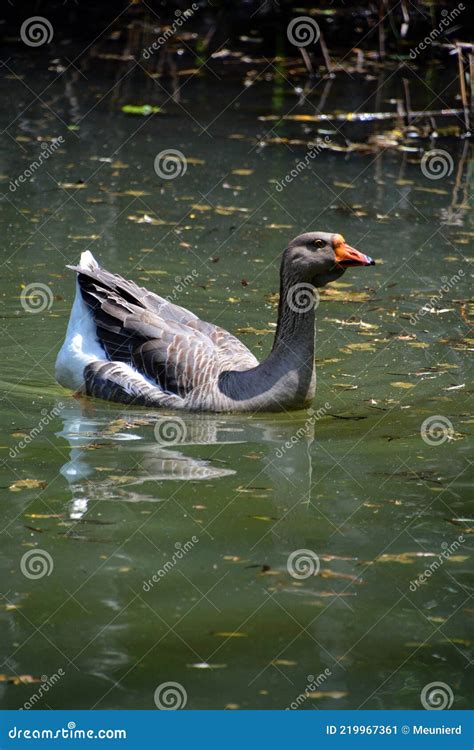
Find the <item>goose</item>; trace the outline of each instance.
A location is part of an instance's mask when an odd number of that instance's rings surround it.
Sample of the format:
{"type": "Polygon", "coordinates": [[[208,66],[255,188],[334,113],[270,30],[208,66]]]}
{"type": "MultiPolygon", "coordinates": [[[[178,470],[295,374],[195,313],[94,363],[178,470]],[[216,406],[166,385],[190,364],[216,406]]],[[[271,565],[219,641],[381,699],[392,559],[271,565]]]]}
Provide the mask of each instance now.
{"type": "Polygon", "coordinates": [[[287,411],[307,408],[314,398],[316,385],[314,358],[315,290],[339,278],[349,266],[372,266],[376,261],[346,243],[340,233],[308,232],[294,238],[283,252],[280,270],[280,292],[276,332],[271,352],[261,363],[241,341],[221,327],[202,320],[191,312],[124,278],[101,267],[89,251],[83,252],[78,266],[66,266],[77,273],[76,293],[65,338],[56,360],[56,379],[63,386],[80,394],[130,405],[173,410],[227,412],[287,411]]]}

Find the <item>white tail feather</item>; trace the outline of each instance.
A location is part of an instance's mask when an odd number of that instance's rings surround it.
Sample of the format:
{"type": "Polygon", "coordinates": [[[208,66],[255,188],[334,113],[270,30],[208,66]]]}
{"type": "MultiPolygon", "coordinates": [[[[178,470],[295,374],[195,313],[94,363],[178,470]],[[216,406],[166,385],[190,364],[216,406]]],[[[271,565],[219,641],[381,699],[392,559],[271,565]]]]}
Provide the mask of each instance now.
{"type": "MultiPolygon", "coordinates": [[[[93,361],[108,359],[97,337],[96,327],[91,313],[83,300],[79,286],[76,279],[76,293],[64,342],[57,356],[55,371],[57,381],[65,387],[80,391],[84,391],[84,368],[93,361]]],[[[90,269],[100,267],[90,251],[86,251],[81,254],[79,268],[90,269]]]]}
{"type": "Polygon", "coordinates": [[[79,263],[79,267],[82,268],[91,270],[95,268],[99,268],[99,265],[90,251],[86,250],[81,254],[79,263]]]}

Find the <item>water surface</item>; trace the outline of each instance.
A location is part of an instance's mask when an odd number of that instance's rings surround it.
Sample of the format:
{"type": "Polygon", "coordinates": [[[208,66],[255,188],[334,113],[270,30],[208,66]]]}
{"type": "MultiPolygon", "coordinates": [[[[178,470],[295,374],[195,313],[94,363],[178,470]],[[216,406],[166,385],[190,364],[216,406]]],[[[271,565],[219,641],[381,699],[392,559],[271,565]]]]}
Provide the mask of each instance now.
{"type": "MultiPolygon", "coordinates": [[[[34,705],[44,708],[155,708],[154,689],[170,680],[185,688],[188,708],[286,708],[303,695],[299,708],[419,708],[423,686],[439,680],[452,689],[455,708],[467,708],[472,694],[470,540],[468,439],[472,429],[469,406],[469,261],[473,231],[465,205],[470,153],[464,144],[442,142],[454,162],[451,174],[436,182],[423,175],[417,150],[345,154],[323,151],[280,193],[275,187],[307,153],[304,145],[270,142],[272,136],[303,140],[311,136],[301,124],[279,124],[274,132],[259,117],[297,104],[295,94],[284,82],[249,87],[243,97],[240,79],[226,85],[209,74],[184,86],[178,104],[165,98],[165,114],[149,118],[122,114],[120,104],[146,101],[151,94],[130,78],[108,93],[116,75],[96,65],[83,69],[88,88],[73,71],[58,78],[48,59],[16,56],[0,83],[3,97],[15,102],[17,116],[3,108],[2,189],[2,393],[1,534],[2,707],[21,708],[52,674],[61,677],[34,705]],[[73,294],[73,274],[64,268],[89,248],[108,269],[122,273],[238,334],[260,358],[270,351],[275,323],[279,255],[289,239],[307,229],[340,232],[353,245],[377,259],[377,267],[346,272],[342,282],[322,294],[317,314],[318,390],[313,412],[250,416],[160,414],[75,398],[54,383],[54,360],[66,327],[73,294]],[[153,168],[157,153],[178,148],[187,158],[187,172],[173,180],[160,180],[153,168]],[[65,142],[30,179],[13,191],[8,186],[41,153],[41,144],[61,135],[65,142]],[[318,557],[317,575],[296,578],[288,569],[289,556],[303,549],[318,557]],[[27,284],[41,285],[47,296],[42,311],[29,312],[19,298],[27,284]],[[50,574],[36,578],[23,574],[21,562],[30,550],[42,555],[50,574]],[[429,443],[420,433],[424,420],[440,416],[442,428],[429,443]],[[412,583],[447,551],[422,586],[412,583]]],[[[354,102],[346,102],[334,83],[332,107],[358,106],[374,89],[354,89],[354,102]]]]}

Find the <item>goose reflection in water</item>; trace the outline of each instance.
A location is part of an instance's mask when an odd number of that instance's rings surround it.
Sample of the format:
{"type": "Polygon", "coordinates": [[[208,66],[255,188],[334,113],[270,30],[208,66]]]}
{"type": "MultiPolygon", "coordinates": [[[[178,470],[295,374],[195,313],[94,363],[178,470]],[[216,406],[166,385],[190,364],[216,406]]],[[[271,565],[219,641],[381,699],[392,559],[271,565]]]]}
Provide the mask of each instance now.
{"type": "Polygon", "coordinates": [[[264,473],[271,482],[274,502],[282,514],[288,514],[288,503],[298,505],[308,503],[311,484],[311,458],[309,449],[314,436],[314,422],[305,412],[289,417],[242,417],[233,415],[219,416],[200,414],[172,415],[158,415],[130,409],[113,412],[114,419],[106,409],[91,412],[87,404],[73,403],[62,411],[63,428],[56,436],[66,440],[70,447],[70,458],[59,471],[67,481],[72,494],[70,513],[71,519],[79,519],[87,512],[90,501],[115,500],[130,502],[163,502],[167,497],[138,488],[151,482],[160,483],[160,488],[169,480],[191,481],[215,480],[238,473],[229,463],[223,451],[213,452],[206,458],[191,455],[193,446],[220,446],[241,444],[240,456],[256,448],[266,447],[262,457],[263,466],[256,463],[256,476],[264,473]],[[297,441],[291,441],[297,431],[299,436],[297,441]]]}
{"type": "MultiPolygon", "coordinates": [[[[307,655],[314,675],[328,668],[332,675],[331,687],[344,692],[347,688],[344,670],[338,669],[333,656],[344,642],[344,620],[332,622],[330,633],[317,616],[326,603],[321,593],[328,585],[314,577],[296,583],[288,571],[288,556],[296,550],[314,549],[318,554],[329,552],[326,527],[321,523],[323,510],[314,504],[314,478],[312,474],[312,445],[316,431],[325,433],[329,425],[305,412],[290,415],[253,416],[188,414],[184,416],[152,414],[143,411],[98,409],[91,413],[82,401],[63,409],[64,427],[58,435],[70,444],[70,460],[60,469],[71,490],[70,519],[80,521],[96,501],[165,503],[169,498],[169,481],[174,487],[181,482],[207,480],[203,485],[210,514],[200,534],[199,552],[210,564],[182,565],[181,571],[192,580],[192,590],[207,591],[223,574],[209,562],[224,559],[234,544],[246,564],[239,575],[239,621],[254,609],[255,585],[261,586],[267,610],[284,628],[288,627],[281,606],[288,609],[288,595],[292,598],[298,611],[303,604],[313,604],[307,637],[307,655]],[[260,526],[245,522],[254,502],[256,519],[264,505],[271,522],[260,526]],[[234,514],[237,525],[232,528],[221,513],[234,514]],[[222,484],[227,477],[232,477],[232,492],[222,484]],[[259,573],[268,564],[271,568],[271,577],[259,573]],[[234,497],[235,505],[229,508],[229,496],[234,497]],[[196,458],[196,447],[203,449],[196,458]]],[[[107,630],[109,641],[97,642],[95,652],[88,656],[83,668],[118,688],[115,662],[112,667],[106,660],[119,657],[124,668],[132,664],[129,638],[134,639],[123,622],[107,630]],[[110,638],[115,633],[121,644],[110,647],[110,638]]],[[[189,535],[190,519],[171,506],[160,511],[166,515],[148,529],[155,549],[173,551],[175,539],[189,535]]],[[[174,588],[154,587],[151,602],[161,616],[177,611],[180,617],[189,592],[182,576],[176,572],[179,594],[174,588]]],[[[102,602],[115,611],[121,611],[130,597],[130,591],[111,563],[95,576],[97,586],[104,576],[107,595],[102,602]]],[[[157,570],[156,553],[145,544],[144,550],[121,549],[117,564],[139,570],[146,580],[157,570]]],[[[249,671],[249,679],[266,685],[270,660],[261,669],[249,671]]],[[[318,454],[318,474],[323,477],[329,466],[318,454]]],[[[132,515],[130,537],[137,524],[143,524],[143,517],[132,515]]],[[[335,605],[338,612],[351,604],[345,600],[335,605]]],[[[224,617],[235,616],[231,606],[224,617]]],[[[161,658],[164,652],[158,651],[155,659],[161,658]]]]}

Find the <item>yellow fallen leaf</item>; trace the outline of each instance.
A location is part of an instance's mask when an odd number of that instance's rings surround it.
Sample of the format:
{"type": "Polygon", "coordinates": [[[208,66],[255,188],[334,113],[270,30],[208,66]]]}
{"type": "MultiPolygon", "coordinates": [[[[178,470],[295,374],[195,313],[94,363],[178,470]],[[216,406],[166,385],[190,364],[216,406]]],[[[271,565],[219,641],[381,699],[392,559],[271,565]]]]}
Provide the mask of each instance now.
{"type": "Polygon", "coordinates": [[[100,235],[94,234],[90,235],[68,235],[67,237],[68,239],[77,240],[95,240],[100,239],[100,235]]]}
{"type": "Polygon", "coordinates": [[[47,482],[43,480],[33,479],[22,479],[24,480],[19,480],[13,483],[9,486],[9,491],[20,491],[24,489],[32,489],[43,488],[47,486],[47,482]]]}
{"type": "Polygon", "coordinates": [[[145,214],[142,216],[131,215],[127,216],[128,220],[132,221],[139,224],[148,224],[156,226],[157,225],[163,225],[166,223],[164,220],[153,217],[147,214],[145,214]]]}
{"type": "Polygon", "coordinates": [[[141,197],[150,195],[150,193],[146,191],[140,190],[125,190],[127,191],[117,192],[111,192],[107,194],[118,197],[127,196],[137,197],[141,197]]]}
{"type": "Polygon", "coordinates": [[[238,328],[237,331],[238,334],[245,334],[245,333],[249,334],[262,335],[270,333],[274,333],[274,330],[270,329],[257,329],[250,326],[248,327],[238,328]]]}
{"type": "Polygon", "coordinates": [[[414,387],[414,384],[409,383],[401,381],[396,381],[389,384],[393,386],[394,387],[404,389],[409,389],[414,387]]]}
{"type": "Polygon", "coordinates": [[[371,343],[367,342],[362,342],[364,343],[351,343],[347,345],[346,349],[354,350],[371,351],[375,351],[375,348],[371,343]]]}
{"type": "Polygon", "coordinates": [[[212,210],[212,206],[211,206],[207,204],[194,204],[190,207],[195,210],[205,212],[203,211],[208,211],[212,210]]]}
{"type": "Polygon", "coordinates": [[[265,226],[265,228],[270,229],[290,229],[294,226],[293,225],[285,224],[276,224],[272,223],[265,226]]]}
{"type": "Polygon", "coordinates": [[[0,674],[0,682],[7,682],[14,685],[30,684],[35,683],[41,683],[41,678],[28,675],[16,675],[12,676],[4,674],[0,674]]]}
{"type": "Polygon", "coordinates": [[[86,188],[86,184],[84,183],[76,183],[60,182],[59,181],[58,186],[64,189],[82,189],[86,188]]]}
{"type": "Polygon", "coordinates": [[[254,170],[252,169],[247,169],[241,168],[239,169],[233,169],[231,173],[235,175],[246,176],[253,174],[254,170]]]}
{"type": "Polygon", "coordinates": [[[247,634],[245,633],[240,632],[236,631],[221,631],[213,634],[217,637],[223,637],[227,638],[236,637],[236,638],[241,637],[247,637],[247,634]]]}

